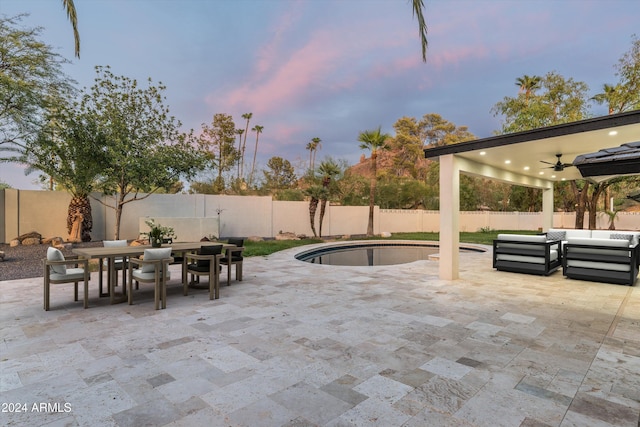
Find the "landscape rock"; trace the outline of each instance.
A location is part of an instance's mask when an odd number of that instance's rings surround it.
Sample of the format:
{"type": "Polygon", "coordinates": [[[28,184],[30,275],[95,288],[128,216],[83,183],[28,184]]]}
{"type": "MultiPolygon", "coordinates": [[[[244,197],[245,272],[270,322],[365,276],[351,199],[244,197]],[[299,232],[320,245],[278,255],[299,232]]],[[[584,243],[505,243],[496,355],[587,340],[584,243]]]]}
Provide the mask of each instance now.
{"type": "Polygon", "coordinates": [[[16,239],[12,239],[10,243],[10,247],[14,247],[22,245],[21,244],[20,240],[16,239]]]}
{"type": "Polygon", "coordinates": [[[41,243],[41,239],[38,237],[26,237],[28,238],[24,238],[21,242],[22,245],[40,245],[41,243]]]}
{"type": "Polygon", "coordinates": [[[300,239],[295,233],[289,232],[280,232],[279,234],[275,236],[275,240],[300,240],[300,239]]]}
{"type": "Polygon", "coordinates": [[[392,237],[391,236],[391,234],[392,233],[384,231],[386,232],[381,232],[380,236],[384,238],[392,237]]]}
{"type": "Polygon", "coordinates": [[[0,251],[0,262],[3,261],[4,261],[5,255],[6,254],[2,251],[0,251]]]}
{"type": "Polygon", "coordinates": [[[250,236],[246,239],[249,241],[254,242],[260,242],[265,240],[261,237],[257,236],[250,236]]]}

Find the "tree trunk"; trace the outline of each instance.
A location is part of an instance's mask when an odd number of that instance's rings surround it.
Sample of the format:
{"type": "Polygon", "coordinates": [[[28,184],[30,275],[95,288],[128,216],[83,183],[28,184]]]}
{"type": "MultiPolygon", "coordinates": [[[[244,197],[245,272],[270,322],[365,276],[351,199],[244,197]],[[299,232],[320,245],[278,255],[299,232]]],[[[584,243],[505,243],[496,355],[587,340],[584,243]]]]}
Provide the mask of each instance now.
{"type": "Polygon", "coordinates": [[[80,214],[83,218],[81,228],[81,240],[86,242],[91,240],[90,232],[92,231],[92,213],[90,201],[88,195],[77,195],[72,198],[68,207],[67,226],[68,233],[71,233],[73,226],[75,215],[80,214]]]}
{"type": "Polygon", "coordinates": [[[319,223],[319,236],[322,237],[322,230],[323,220],[325,213],[326,209],[327,199],[322,199],[321,202],[320,206],[319,223]]]}
{"type": "Polygon", "coordinates": [[[584,229],[584,216],[586,209],[586,204],[587,196],[590,184],[587,180],[582,188],[583,189],[579,190],[575,181],[572,181],[572,188],[574,192],[575,198],[577,202],[575,208],[576,213],[575,224],[575,229],[584,229]]]}
{"type": "Polygon", "coordinates": [[[312,231],[313,231],[314,237],[317,237],[317,235],[315,227],[315,216],[317,208],[318,203],[318,199],[314,197],[312,197],[310,201],[309,207],[310,223],[312,231]]]}
{"type": "Polygon", "coordinates": [[[116,197],[116,207],[115,205],[116,217],[114,235],[114,240],[119,240],[119,236],[120,226],[122,214],[123,204],[124,206],[123,200],[121,200],[121,193],[118,193],[116,197]]]}
{"type": "Polygon", "coordinates": [[[596,229],[597,221],[597,209],[598,201],[603,192],[608,186],[608,185],[604,183],[600,183],[593,186],[592,194],[591,194],[588,205],[589,219],[589,229],[596,229]]]}
{"type": "Polygon", "coordinates": [[[373,226],[374,214],[374,209],[375,195],[377,180],[377,153],[374,149],[371,156],[372,166],[372,176],[370,186],[369,214],[367,232],[366,236],[373,236],[374,230],[373,226]]]}

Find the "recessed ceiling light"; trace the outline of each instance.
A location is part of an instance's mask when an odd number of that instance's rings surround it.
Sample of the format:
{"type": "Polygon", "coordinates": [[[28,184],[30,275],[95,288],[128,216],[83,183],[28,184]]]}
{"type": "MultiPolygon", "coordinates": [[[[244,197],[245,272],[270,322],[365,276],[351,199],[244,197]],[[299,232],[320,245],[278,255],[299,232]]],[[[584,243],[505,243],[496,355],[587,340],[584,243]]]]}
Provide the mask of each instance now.
{"type": "Polygon", "coordinates": [[[567,179],[565,178],[561,178],[561,181],[565,181],[567,179]]]}
{"type": "Polygon", "coordinates": [[[481,151],[479,154],[482,156],[486,155],[486,152],[485,151],[481,151]]]}
{"type": "Polygon", "coordinates": [[[538,175],[544,175],[544,172],[542,171],[538,173],[540,174],[538,175]]]}
{"type": "Polygon", "coordinates": [[[556,175],[552,175],[551,178],[556,178],[556,175]]]}
{"type": "Polygon", "coordinates": [[[512,162],[510,160],[506,160],[505,163],[505,164],[509,164],[512,162]]]}
{"type": "Polygon", "coordinates": [[[610,131],[608,134],[609,136],[613,136],[617,135],[618,132],[614,130],[610,131]]]}
{"type": "Polygon", "coordinates": [[[525,166],[524,169],[525,170],[527,171],[531,169],[530,168],[529,166],[525,166]]]}

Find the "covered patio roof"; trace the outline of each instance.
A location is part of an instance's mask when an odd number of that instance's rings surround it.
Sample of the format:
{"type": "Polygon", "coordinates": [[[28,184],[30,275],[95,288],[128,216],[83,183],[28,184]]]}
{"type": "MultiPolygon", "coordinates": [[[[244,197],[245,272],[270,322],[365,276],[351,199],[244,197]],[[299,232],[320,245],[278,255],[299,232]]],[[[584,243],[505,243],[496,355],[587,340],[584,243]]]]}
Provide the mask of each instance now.
{"type": "Polygon", "coordinates": [[[445,146],[424,149],[425,158],[440,161],[440,278],[452,280],[458,278],[458,258],[459,236],[458,222],[459,210],[459,173],[463,173],[495,179],[515,184],[543,189],[543,229],[552,227],[553,211],[553,183],[557,181],[574,180],[583,178],[578,168],[571,165],[576,157],[635,142],[640,141],[640,110],[627,112],[522,132],[491,137],[445,146]],[[559,155],[564,167],[553,169],[559,155]]]}

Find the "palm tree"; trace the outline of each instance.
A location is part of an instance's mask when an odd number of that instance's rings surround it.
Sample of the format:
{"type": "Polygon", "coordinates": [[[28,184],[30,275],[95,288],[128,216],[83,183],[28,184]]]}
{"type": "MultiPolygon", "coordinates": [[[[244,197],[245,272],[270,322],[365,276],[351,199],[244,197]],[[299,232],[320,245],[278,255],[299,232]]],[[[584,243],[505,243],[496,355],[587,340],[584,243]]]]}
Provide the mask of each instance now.
{"type": "Polygon", "coordinates": [[[371,150],[371,161],[372,173],[370,185],[369,208],[369,215],[367,231],[367,236],[373,236],[374,203],[377,180],[377,154],[378,150],[382,150],[389,149],[385,142],[391,135],[381,132],[381,125],[377,128],[378,129],[360,132],[358,137],[358,141],[361,142],[360,147],[362,149],[367,149],[371,150]]]}
{"type": "Polygon", "coordinates": [[[67,13],[67,16],[72,25],[73,29],[75,44],[75,56],[80,59],[80,39],[77,22],[77,16],[75,6],[73,0],[62,0],[63,6],[67,13]]]}
{"type": "Polygon", "coordinates": [[[310,151],[309,171],[312,171],[314,169],[315,159],[315,154],[318,148],[321,144],[321,139],[317,137],[314,137],[308,144],[307,142],[306,149],[310,151]]]}
{"type": "MultiPolygon", "coordinates": [[[[242,135],[245,131],[242,129],[236,129],[235,133],[239,135],[238,144],[238,151],[239,155],[241,153],[242,141],[242,135]]],[[[238,162],[237,179],[239,182],[241,175],[241,169],[240,171],[241,160],[242,159],[238,158],[238,162]]]]}
{"type": "Polygon", "coordinates": [[[317,234],[315,226],[315,215],[317,210],[318,202],[323,198],[326,191],[323,187],[317,185],[313,185],[305,190],[305,194],[310,197],[309,209],[310,223],[311,228],[313,232],[314,237],[317,237],[317,234]]]}
{"type": "Polygon", "coordinates": [[[323,219],[325,214],[327,201],[331,193],[330,186],[332,178],[340,173],[340,169],[336,163],[330,159],[320,163],[319,170],[323,177],[322,180],[322,188],[326,190],[321,199],[320,213],[319,220],[319,232],[320,238],[322,235],[322,229],[323,219]]]}
{"type": "Polygon", "coordinates": [[[241,155],[240,177],[244,177],[244,164],[245,154],[246,140],[248,135],[249,125],[250,120],[252,117],[252,113],[250,112],[248,113],[242,114],[242,118],[246,119],[246,125],[244,133],[244,139],[240,155],[241,155]]]}
{"type": "Polygon", "coordinates": [[[412,0],[413,16],[417,17],[420,37],[421,39],[422,54],[423,62],[426,62],[426,52],[428,47],[427,34],[427,27],[423,12],[424,6],[423,0],[412,0]]]}
{"type": "Polygon", "coordinates": [[[531,96],[535,91],[541,87],[542,78],[538,76],[531,76],[525,75],[516,79],[516,85],[520,88],[520,92],[525,94],[525,99],[528,106],[529,100],[531,96]]]}
{"type": "Polygon", "coordinates": [[[257,154],[258,142],[259,138],[259,134],[262,133],[264,127],[259,125],[255,125],[251,130],[256,132],[256,140],[253,159],[252,167],[250,175],[249,181],[252,185],[253,179],[254,173],[257,154]]]}
{"type": "Polygon", "coordinates": [[[617,112],[622,112],[622,108],[620,111],[616,111],[617,98],[619,93],[621,89],[620,85],[613,86],[608,84],[603,84],[603,93],[597,94],[591,98],[599,104],[607,103],[608,107],[608,114],[613,114],[617,112]]]}

